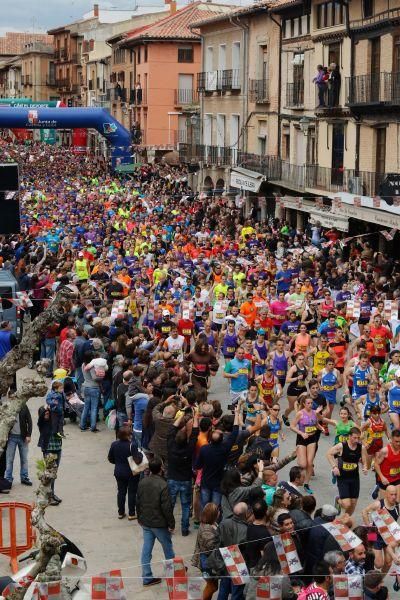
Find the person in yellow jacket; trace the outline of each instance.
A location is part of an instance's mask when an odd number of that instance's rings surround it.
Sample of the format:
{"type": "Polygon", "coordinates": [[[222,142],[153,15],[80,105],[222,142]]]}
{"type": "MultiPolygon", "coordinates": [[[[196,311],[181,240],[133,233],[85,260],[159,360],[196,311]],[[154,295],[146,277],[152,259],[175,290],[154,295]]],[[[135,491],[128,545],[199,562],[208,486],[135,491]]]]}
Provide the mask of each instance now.
{"type": "Polygon", "coordinates": [[[84,282],[88,280],[89,276],[89,270],[88,263],[87,259],[84,258],[83,252],[79,252],[78,257],[75,261],[74,269],[77,276],[79,280],[79,282],[84,282]]]}

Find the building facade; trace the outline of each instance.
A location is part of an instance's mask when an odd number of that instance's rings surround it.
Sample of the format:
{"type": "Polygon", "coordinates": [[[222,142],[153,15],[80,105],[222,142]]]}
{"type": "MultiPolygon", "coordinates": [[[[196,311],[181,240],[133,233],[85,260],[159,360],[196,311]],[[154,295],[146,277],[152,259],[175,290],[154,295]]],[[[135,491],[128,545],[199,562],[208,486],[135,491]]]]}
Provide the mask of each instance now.
{"type": "Polygon", "coordinates": [[[58,95],[55,88],[55,67],[53,46],[43,44],[39,42],[33,42],[26,45],[21,56],[21,83],[23,96],[34,101],[58,100],[58,95]]]}
{"type": "Polygon", "coordinates": [[[200,144],[181,146],[181,159],[189,163],[198,175],[193,181],[199,190],[244,195],[257,204],[258,196],[263,207],[261,214],[281,214],[302,228],[310,219],[346,231],[395,226],[400,214],[396,196],[400,194],[399,146],[400,100],[398,78],[400,55],[400,0],[395,0],[389,4],[380,0],[354,0],[350,2],[331,2],[324,0],[273,0],[234,10],[224,18],[209,19],[199,24],[202,37],[202,66],[199,79],[200,107],[200,144]],[[284,198],[284,202],[276,202],[277,197],[284,198]]]}
{"type": "Polygon", "coordinates": [[[134,141],[146,154],[149,160],[176,149],[180,143],[186,142],[188,138],[199,141],[196,135],[198,128],[193,123],[198,111],[197,76],[201,65],[201,42],[198,32],[189,26],[195,26],[197,21],[229,11],[229,6],[210,3],[195,2],[177,11],[174,2],[171,2],[169,15],[151,25],[134,29],[112,45],[112,111],[114,116],[133,131],[134,141]]]}

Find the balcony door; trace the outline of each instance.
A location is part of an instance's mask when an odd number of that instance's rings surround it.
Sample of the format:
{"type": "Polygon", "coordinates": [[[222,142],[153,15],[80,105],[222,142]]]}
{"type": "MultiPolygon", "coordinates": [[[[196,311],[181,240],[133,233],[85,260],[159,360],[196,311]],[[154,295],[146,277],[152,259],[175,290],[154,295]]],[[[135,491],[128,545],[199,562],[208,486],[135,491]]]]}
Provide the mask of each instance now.
{"type": "Polygon", "coordinates": [[[393,38],[393,62],[392,85],[392,102],[398,106],[400,102],[400,35],[395,35],[393,38]]]}
{"type": "Polygon", "coordinates": [[[332,140],[332,166],[331,183],[334,185],[343,186],[343,171],[344,149],[344,123],[333,123],[332,140]]]}
{"type": "Polygon", "coordinates": [[[193,74],[179,74],[178,83],[178,101],[180,105],[191,104],[193,103],[193,74]]]}
{"type": "Polygon", "coordinates": [[[371,39],[370,56],[370,94],[371,102],[378,102],[380,98],[380,67],[381,45],[381,37],[371,39]]]}
{"type": "Polygon", "coordinates": [[[386,151],[386,128],[378,128],[376,131],[376,172],[381,174],[385,173],[386,151]]]}

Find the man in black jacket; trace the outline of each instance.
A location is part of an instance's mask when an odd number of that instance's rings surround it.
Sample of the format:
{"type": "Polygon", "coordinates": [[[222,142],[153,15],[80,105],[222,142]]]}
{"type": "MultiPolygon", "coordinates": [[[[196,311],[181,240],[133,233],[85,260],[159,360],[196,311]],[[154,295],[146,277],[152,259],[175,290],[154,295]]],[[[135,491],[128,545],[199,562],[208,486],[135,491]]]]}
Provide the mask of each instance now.
{"type": "Polygon", "coordinates": [[[168,487],[171,498],[173,509],[179,493],[182,509],[181,523],[183,537],[189,535],[189,522],[192,486],[192,469],[193,457],[199,432],[197,409],[192,419],[193,409],[189,406],[184,414],[177,418],[172,426],[167,438],[168,460],[168,487]]]}
{"type": "Polygon", "coordinates": [[[143,530],[143,546],[141,556],[143,585],[146,587],[161,583],[161,579],[153,577],[150,561],[155,540],[158,539],[163,549],[165,559],[171,559],[175,556],[172,544],[171,533],[175,528],[175,522],[172,504],[168,489],[167,483],[161,475],[162,465],[161,460],[157,457],[149,462],[150,476],[142,479],[139,484],[137,493],[136,506],[138,521],[143,530]]]}
{"type": "Polygon", "coordinates": [[[28,450],[31,439],[32,431],[32,418],[28,407],[24,406],[21,410],[9,434],[6,456],[6,464],[5,479],[12,484],[13,480],[13,465],[17,447],[18,447],[20,458],[20,476],[22,485],[33,486],[29,478],[28,469],[28,450]]]}

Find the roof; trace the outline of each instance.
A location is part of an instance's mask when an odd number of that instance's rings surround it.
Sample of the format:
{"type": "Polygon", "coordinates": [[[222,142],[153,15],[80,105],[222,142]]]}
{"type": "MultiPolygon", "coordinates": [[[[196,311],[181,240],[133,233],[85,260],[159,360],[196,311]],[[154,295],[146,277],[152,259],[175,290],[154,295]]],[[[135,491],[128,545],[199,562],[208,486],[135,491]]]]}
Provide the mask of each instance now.
{"type": "Polygon", "coordinates": [[[190,39],[199,40],[199,34],[193,26],[195,23],[223,14],[231,13],[231,6],[198,1],[188,5],[183,8],[153,24],[139,28],[126,33],[125,42],[130,41],[152,39],[190,39]]]}
{"type": "Polygon", "coordinates": [[[197,24],[200,26],[211,24],[225,19],[239,16],[244,15],[248,15],[264,9],[269,8],[274,6],[274,0],[261,0],[260,2],[256,2],[248,6],[242,7],[234,7],[226,14],[218,15],[201,21],[197,24]]]}
{"type": "Polygon", "coordinates": [[[0,38],[0,55],[14,55],[19,54],[24,51],[25,44],[31,43],[37,41],[46,44],[53,44],[53,40],[52,36],[42,33],[11,32],[6,32],[5,36],[0,38]]]}
{"type": "Polygon", "coordinates": [[[271,7],[273,12],[277,11],[278,10],[286,8],[303,3],[302,0],[274,0],[272,7],[271,7]]]}

